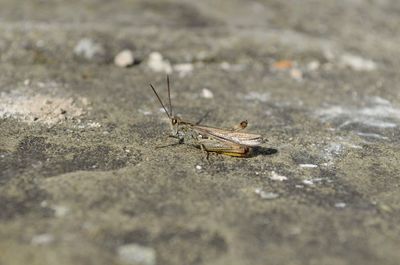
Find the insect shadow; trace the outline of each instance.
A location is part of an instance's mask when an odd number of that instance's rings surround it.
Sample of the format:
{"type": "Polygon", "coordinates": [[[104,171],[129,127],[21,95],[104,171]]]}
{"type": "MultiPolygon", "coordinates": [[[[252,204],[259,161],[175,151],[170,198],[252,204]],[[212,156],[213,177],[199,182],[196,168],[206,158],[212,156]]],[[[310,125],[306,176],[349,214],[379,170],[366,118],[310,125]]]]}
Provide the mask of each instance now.
{"type": "Polygon", "coordinates": [[[253,147],[252,150],[251,156],[255,157],[256,156],[268,156],[273,155],[278,153],[278,149],[272,148],[268,148],[260,146],[255,146],[257,147],[253,147]]]}

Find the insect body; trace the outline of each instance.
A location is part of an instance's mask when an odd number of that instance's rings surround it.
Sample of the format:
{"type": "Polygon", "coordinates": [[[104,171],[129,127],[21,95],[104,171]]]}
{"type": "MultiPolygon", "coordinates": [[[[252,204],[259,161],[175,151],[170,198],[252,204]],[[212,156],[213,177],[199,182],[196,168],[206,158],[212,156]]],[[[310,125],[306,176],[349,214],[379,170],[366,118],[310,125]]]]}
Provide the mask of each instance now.
{"type": "Polygon", "coordinates": [[[244,157],[248,155],[251,149],[251,147],[258,146],[262,143],[262,139],[261,135],[242,132],[247,126],[247,121],[243,121],[237,126],[233,128],[227,129],[212,127],[189,122],[183,120],[179,117],[173,115],[170,93],[170,85],[169,78],[167,75],[167,82],[169,105],[169,112],[167,109],[153,86],[149,84],[155,94],[164,110],[171,122],[172,129],[172,133],[171,137],[177,138],[179,142],[193,145],[206,152],[208,157],[209,152],[213,152],[236,157],[244,157]]]}

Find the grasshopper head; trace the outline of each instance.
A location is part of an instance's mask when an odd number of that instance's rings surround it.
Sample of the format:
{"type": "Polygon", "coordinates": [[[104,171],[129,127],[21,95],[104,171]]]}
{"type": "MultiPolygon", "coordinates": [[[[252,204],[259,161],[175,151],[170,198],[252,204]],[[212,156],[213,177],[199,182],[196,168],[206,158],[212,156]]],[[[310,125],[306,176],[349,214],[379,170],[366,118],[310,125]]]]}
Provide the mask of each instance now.
{"type": "Polygon", "coordinates": [[[160,104],[164,110],[169,119],[170,119],[172,128],[173,134],[174,135],[181,139],[185,136],[185,132],[187,129],[187,124],[190,124],[186,122],[185,122],[180,118],[176,116],[173,115],[172,105],[171,101],[170,90],[170,86],[169,77],[167,74],[167,83],[168,95],[169,109],[167,109],[158,94],[154,87],[150,83],[150,86],[157,98],[160,104]]]}
{"type": "Polygon", "coordinates": [[[171,117],[171,123],[173,134],[179,136],[179,132],[180,130],[179,128],[182,121],[181,118],[177,117],[178,116],[175,116],[171,117]]]}
{"type": "Polygon", "coordinates": [[[171,118],[171,122],[172,126],[175,126],[182,120],[178,117],[175,116],[171,118]]]}

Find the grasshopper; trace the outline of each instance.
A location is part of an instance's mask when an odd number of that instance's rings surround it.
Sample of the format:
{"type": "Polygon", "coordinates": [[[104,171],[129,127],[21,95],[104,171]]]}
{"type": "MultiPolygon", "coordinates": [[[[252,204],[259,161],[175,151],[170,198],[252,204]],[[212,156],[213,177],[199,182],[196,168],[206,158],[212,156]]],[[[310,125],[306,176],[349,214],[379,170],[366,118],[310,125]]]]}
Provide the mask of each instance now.
{"type": "Polygon", "coordinates": [[[151,83],[150,86],[168,117],[171,123],[172,133],[170,136],[179,140],[178,144],[186,143],[201,149],[207,153],[207,160],[210,152],[236,157],[247,157],[252,147],[259,146],[263,140],[260,134],[245,133],[240,131],[246,128],[248,124],[247,120],[243,121],[237,126],[233,128],[227,129],[201,125],[197,123],[193,123],[186,121],[179,117],[174,115],[171,102],[170,91],[170,85],[169,76],[167,76],[167,83],[169,106],[169,112],[151,83]]]}

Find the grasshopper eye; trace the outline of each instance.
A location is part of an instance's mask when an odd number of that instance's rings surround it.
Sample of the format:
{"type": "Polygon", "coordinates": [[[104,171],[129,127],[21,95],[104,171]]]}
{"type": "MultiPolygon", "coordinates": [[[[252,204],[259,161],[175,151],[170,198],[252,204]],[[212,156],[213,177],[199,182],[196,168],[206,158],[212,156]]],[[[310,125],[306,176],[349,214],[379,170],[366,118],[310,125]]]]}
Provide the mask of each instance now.
{"type": "Polygon", "coordinates": [[[177,119],[175,118],[173,118],[171,119],[172,125],[175,125],[177,123],[177,119]]]}

